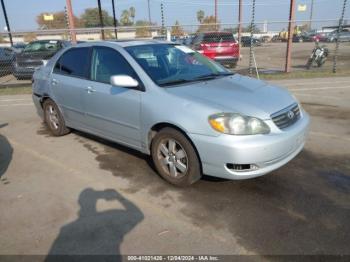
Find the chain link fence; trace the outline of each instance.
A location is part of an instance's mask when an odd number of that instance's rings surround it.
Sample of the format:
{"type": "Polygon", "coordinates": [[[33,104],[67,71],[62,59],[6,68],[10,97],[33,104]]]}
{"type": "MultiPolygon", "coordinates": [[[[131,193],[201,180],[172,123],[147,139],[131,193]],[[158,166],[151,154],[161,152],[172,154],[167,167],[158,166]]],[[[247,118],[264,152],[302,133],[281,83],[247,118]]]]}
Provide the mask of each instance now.
{"type": "MultiPolygon", "coordinates": [[[[239,28],[238,24],[212,23],[204,23],[192,25],[184,25],[176,24],[172,26],[167,26],[145,23],[140,25],[126,26],[109,26],[114,21],[108,21],[108,14],[102,13],[105,27],[83,27],[88,22],[82,22],[84,18],[74,18],[75,28],[73,32],[67,29],[68,25],[62,26],[67,20],[63,11],[63,20],[56,20],[55,24],[48,23],[39,30],[33,31],[18,31],[12,32],[13,46],[11,46],[9,37],[6,32],[0,33],[0,86],[30,84],[31,77],[35,69],[59,50],[70,44],[72,32],[75,34],[77,42],[108,40],[115,41],[152,39],[159,40],[166,40],[185,45],[222,64],[241,74],[251,74],[256,77],[281,73],[285,71],[288,33],[288,21],[241,23],[242,33],[238,35],[239,28]],[[60,26],[64,28],[54,28],[60,26]]],[[[344,22],[338,35],[339,20],[329,20],[295,21],[292,39],[291,71],[307,73],[317,71],[324,73],[333,72],[336,44],[340,46],[337,53],[337,71],[350,71],[350,26],[344,22]],[[327,49],[327,58],[321,65],[314,63],[308,68],[307,63],[313,50],[318,45],[327,49]]],[[[99,23],[98,14],[91,14],[95,19],[88,19],[92,26],[99,23]]]]}

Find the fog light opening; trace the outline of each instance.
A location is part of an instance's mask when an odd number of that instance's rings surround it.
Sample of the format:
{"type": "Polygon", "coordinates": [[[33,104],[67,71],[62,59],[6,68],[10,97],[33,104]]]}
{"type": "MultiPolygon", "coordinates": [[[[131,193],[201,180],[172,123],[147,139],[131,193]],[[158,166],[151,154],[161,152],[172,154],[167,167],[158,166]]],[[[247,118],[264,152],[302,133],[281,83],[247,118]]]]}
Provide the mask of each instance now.
{"type": "Polygon", "coordinates": [[[226,166],[229,169],[235,171],[249,171],[259,169],[257,168],[259,167],[254,164],[239,164],[227,163],[226,166]]]}

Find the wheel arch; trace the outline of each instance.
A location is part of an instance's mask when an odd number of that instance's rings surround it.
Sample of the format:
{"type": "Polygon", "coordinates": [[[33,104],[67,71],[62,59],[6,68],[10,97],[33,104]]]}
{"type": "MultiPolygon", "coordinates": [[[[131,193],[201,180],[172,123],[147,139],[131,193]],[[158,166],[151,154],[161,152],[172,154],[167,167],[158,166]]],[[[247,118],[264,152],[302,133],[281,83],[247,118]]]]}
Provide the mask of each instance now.
{"type": "Polygon", "coordinates": [[[153,139],[158,132],[163,129],[169,127],[167,128],[172,128],[178,131],[183,134],[193,147],[195,151],[197,156],[200,163],[200,169],[202,174],[202,163],[199,152],[198,151],[195,145],[191,139],[187,134],[185,130],[174,124],[167,122],[161,122],[153,125],[150,129],[148,133],[147,140],[148,141],[147,148],[148,153],[152,152],[151,151],[152,143],[153,139]]]}

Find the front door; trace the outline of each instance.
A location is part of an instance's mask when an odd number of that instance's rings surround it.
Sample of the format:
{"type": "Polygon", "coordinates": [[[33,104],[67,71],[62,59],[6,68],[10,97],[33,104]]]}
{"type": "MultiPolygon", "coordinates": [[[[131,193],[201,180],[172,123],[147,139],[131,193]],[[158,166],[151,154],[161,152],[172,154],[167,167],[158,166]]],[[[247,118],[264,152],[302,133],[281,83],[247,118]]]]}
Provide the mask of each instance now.
{"type": "Polygon", "coordinates": [[[112,86],[110,83],[110,77],[114,75],[128,75],[140,81],[135,72],[123,56],[117,50],[107,47],[94,47],[92,51],[90,77],[91,81],[89,85],[89,89],[85,92],[84,97],[86,116],[86,122],[89,127],[94,133],[99,134],[125,144],[132,147],[137,148],[141,148],[140,135],[140,121],[141,99],[143,92],[137,89],[132,89],[119,86],[112,86]]]}

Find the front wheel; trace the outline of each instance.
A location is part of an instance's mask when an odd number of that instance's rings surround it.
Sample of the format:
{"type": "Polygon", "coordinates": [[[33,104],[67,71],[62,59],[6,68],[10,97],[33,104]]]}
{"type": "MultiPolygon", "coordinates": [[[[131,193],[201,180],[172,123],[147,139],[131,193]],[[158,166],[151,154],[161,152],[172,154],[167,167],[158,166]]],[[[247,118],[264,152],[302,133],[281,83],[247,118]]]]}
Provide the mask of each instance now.
{"type": "Polygon", "coordinates": [[[313,61],[313,58],[309,58],[306,65],[306,69],[310,69],[312,65],[313,61]]]}
{"type": "Polygon", "coordinates": [[[163,178],[172,184],[178,186],[189,186],[201,178],[200,161],[194,148],[190,141],[180,132],[172,128],[164,128],[157,133],[152,142],[151,152],[153,161],[158,172],[163,178]]]}
{"type": "Polygon", "coordinates": [[[66,127],[65,122],[62,115],[59,110],[57,104],[56,106],[55,102],[50,99],[46,99],[43,104],[44,116],[45,123],[46,123],[49,129],[54,136],[62,136],[69,133],[70,129],[66,127]]]}

